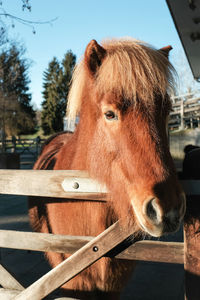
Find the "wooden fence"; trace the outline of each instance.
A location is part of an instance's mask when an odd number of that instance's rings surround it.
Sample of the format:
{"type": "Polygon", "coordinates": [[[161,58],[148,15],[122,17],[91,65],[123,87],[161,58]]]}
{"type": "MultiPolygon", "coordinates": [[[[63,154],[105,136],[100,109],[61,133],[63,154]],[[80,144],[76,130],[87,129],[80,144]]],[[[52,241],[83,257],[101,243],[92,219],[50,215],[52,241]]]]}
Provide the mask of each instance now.
{"type": "MultiPolygon", "coordinates": [[[[20,232],[8,230],[0,230],[0,247],[28,250],[41,251],[53,251],[63,253],[73,253],[70,257],[25,289],[6,268],[1,262],[0,266],[0,285],[4,288],[0,290],[0,298],[7,293],[8,297],[3,299],[32,299],[36,300],[42,299],[63,284],[71,279],[83,270],[105,255],[133,233],[129,227],[122,231],[118,221],[96,237],[89,237],[69,236],[27,232],[20,232]]],[[[123,259],[149,261],[184,264],[185,270],[185,292],[187,300],[200,300],[200,258],[200,202],[196,198],[200,193],[200,186],[193,181],[184,181],[182,183],[187,194],[190,194],[188,205],[189,212],[186,216],[185,225],[185,238],[184,243],[172,242],[148,241],[140,241],[131,245],[120,253],[115,255],[115,259],[123,259]]],[[[37,171],[29,170],[0,170],[0,193],[5,194],[28,195],[50,197],[57,197],[79,199],[93,201],[106,201],[106,189],[93,180],[89,178],[86,172],[78,171],[55,171],[41,170],[37,171]]]]}
{"type": "Polygon", "coordinates": [[[46,139],[42,139],[38,136],[37,138],[31,139],[23,139],[17,138],[14,136],[13,135],[12,139],[8,139],[0,140],[0,150],[1,148],[3,153],[8,152],[24,154],[26,153],[30,154],[35,158],[37,157],[40,151],[41,147],[45,140],[46,139]]]}

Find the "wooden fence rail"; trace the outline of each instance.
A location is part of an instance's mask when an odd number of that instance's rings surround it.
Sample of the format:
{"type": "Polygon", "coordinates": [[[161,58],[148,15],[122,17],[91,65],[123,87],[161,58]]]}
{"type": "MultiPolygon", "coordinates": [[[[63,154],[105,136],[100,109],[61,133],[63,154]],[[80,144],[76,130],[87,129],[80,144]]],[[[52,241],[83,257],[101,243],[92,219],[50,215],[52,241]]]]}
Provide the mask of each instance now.
{"type": "Polygon", "coordinates": [[[106,201],[106,191],[105,187],[101,186],[95,181],[90,179],[87,173],[82,171],[61,171],[53,170],[55,171],[47,170],[0,170],[0,193],[5,194],[26,195],[33,196],[50,197],[89,200],[93,201],[98,200],[106,201]]]}
{"type": "MultiPolygon", "coordinates": [[[[91,200],[92,201],[98,200],[99,201],[106,201],[106,197],[107,191],[105,186],[101,186],[97,181],[90,179],[87,172],[70,170],[65,171],[59,170],[9,170],[0,170],[0,194],[8,194],[23,195],[47,197],[51,197],[71,199],[91,200]]],[[[182,180],[181,182],[186,194],[191,195],[200,195],[200,180],[182,180]]]]}
{"type": "MultiPolygon", "coordinates": [[[[61,253],[67,253],[72,254],[92,240],[94,239],[94,237],[72,236],[50,234],[40,233],[26,232],[7,230],[0,230],[0,247],[24,250],[41,251],[45,252],[50,251],[61,253]]],[[[115,258],[120,259],[138,260],[171,263],[184,264],[184,247],[183,243],[177,242],[172,242],[150,241],[145,240],[136,242],[118,254],[115,255],[115,258]]]]}
{"type": "MultiPolygon", "coordinates": [[[[68,236],[27,232],[21,232],[6,230],[0,230],[0,247],[32,250],[37,251],[50,251],[71,253],[72,255],[62,263],[25,289],[3,265],[0,265],[0,284],[6,289],[13,287],[18,293],[11,292],[16,297],[13,299],[41,299],[66,282],[75,276],[90,265],[108,253],[125,239],[133,233],[130,228],[121,230],[120,223],[117,222],[96,237],[86,237],[68,236]],[[6,277],[11,284],[5,284],[6,277]]],[[[106,201],[107,192],[105,188],[89,178],[87,172],[77,171],[62,171],[4,170],[0,170],[0,193],[5,194],[9,194],[26,195],[48,197],[51,202],[51,197],[71,199],[78,199],[78,201],[106,201]]],[[[200,253],[199,239],[198,232],[192,232],[193,235],[189,234],[191,231],[190,222],[185,227],[185,235],[186,239],[185,243],[150,241],[140,241],[131,245],[120,253],[115,253],[114,257],[118,259],[126,259],[150,261],[185,264],[186,274],[186,300],[193,300],[200,299],[200,291],[191,279],[190,273],[196,274],[195,283],[200,274],[200,264],[198,264],[200,253]],[[196,264],[192,263],[191,257],[195,259],[196,264]],[[189,286],[193,289],[192,294],[189,286]]],[[[183,181],[182,183],[186,193],[195,196],[200,195],[200,185],[198,181],[183,181]]],[[[195,202],[190,198],[190,202],[195,202]]],[[[196,222],[195,217],[192,222],[196,222]]]]}

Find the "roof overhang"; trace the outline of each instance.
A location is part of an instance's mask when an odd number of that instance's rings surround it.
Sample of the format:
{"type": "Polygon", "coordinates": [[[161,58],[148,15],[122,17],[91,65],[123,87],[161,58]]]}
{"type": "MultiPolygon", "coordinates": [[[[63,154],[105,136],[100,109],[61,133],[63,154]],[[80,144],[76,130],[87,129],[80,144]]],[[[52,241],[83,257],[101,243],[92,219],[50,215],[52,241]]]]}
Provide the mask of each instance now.
{"type": "Polygon", "coordinates": [[[200,0],[166,0],[168,6],[174,22],[185,52],[192,71],[193,75],[196,80],[200,81],[200,0]]]}

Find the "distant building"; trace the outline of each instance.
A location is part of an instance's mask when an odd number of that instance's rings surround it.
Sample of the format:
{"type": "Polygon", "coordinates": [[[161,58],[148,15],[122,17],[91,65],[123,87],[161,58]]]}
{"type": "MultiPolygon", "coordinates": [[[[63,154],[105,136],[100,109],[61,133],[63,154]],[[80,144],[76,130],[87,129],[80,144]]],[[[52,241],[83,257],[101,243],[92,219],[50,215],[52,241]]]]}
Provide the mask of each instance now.
{"type": "Polygon", "coordinates": [[[170,112],[169,127],[171,130],[176,129],[182,129],[200,127],[200,91],[197,91],[183,95],[172,97],[172,107],[173,109],[171,113],[170,112]]]}
{"type": "Polygon", "coordinates": [[[70,120],[65,116],[63,119],[63,130],[66,131],[74,132],[75,129],[79,121],[79,117],[75,117],[77,118],[74,120],[70,120]]]}

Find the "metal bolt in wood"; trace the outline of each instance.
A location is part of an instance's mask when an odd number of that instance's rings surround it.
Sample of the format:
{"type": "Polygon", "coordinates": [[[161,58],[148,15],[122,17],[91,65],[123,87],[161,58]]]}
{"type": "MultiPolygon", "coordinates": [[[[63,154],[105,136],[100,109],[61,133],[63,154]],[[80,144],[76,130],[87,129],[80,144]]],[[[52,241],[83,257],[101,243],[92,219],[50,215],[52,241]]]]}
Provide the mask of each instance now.
{"type": "Polygon", "coordinates": [[[78,182],[74,182],[73,184],[73,188],[76,189],[80,188],[79,187],[79,183],[78,182]]]}

